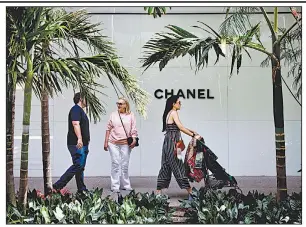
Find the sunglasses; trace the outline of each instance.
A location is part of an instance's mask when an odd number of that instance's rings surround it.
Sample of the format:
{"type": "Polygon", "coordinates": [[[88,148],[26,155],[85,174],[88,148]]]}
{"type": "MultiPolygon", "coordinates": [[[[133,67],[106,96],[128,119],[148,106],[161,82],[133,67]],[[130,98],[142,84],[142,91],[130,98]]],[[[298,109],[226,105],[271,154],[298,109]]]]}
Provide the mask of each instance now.
{"type": "Polygon", "coordinates": [[[116,104],[120,106],[126,103],[122,103],[118,102],[116,104]]]}

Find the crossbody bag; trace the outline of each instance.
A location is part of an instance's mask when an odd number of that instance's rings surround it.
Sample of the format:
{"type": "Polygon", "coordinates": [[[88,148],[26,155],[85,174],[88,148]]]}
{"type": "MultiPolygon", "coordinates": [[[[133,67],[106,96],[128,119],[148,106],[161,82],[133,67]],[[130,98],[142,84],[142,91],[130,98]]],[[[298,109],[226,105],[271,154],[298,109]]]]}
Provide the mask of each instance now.
{"type": "MultiPolygon", "coordinates": [[[[119,117],[121,121],[123,127],[126,135],[127,137],[128,146],[129,145],[131,145],[133,141],[133,137],[130,137],[128,136],[126,131],[122,120],[119,111],[118,113],[119,117]]],[[[139,146],[139,138],[138,137],[134,138],[136,139],[136,142],[135,147],[139,146]]]]}

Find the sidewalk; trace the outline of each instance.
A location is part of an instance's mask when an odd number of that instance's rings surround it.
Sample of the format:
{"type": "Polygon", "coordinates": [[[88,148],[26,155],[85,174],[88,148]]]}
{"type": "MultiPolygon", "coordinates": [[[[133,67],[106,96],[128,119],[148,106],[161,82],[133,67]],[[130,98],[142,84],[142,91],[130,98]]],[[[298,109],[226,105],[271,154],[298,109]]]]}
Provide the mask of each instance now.
{"type": "MultiPolygon", "coordinates": [[[[271,193],[275,194],[277,190],[276,187],[276,177],[258,176],[247,176],[243,177],[235,177],[237,181],[239,186],[245,195],[249,191],[257,190],[257,191],[268,194],[271,193]]],[[[136,192],[150,192],[155,191],[157,179],[157,177],[153,177],[130,177],[132,186],[136,192]]],[[[85,183],[88,189],[99,188],[103,188],[103,196],[111,195],[110,188],[110,177],[85,177],[85,183]]],[[[178,203],[178,199],[187,199],[187,194],[185,190],[181,190],[176,182],[174,177],[172,177],[172,180],[168,189],[163,192],[170,197],[170,205],[175,207],[178,203]]],[[[287,181],[288,193],[290,194],[293,192],[298,192],[302,191],[302,178],[299,176],[288,176],[287,181]]],[[[28,186],[29,185],[29,190],[33,190],[34,188],[43,192],[43,178],[29,178],[28,186]]],[[[75,193],[77,190],[75,179],[73,178],[66,186],[71,192],[75,193]]],[[[201,182],[199,183],[191,183],[191,186],[195,187],[198,189],[205,184],[201,182]]],[[[16,192],[19,188],[19,178],[15,178],[15,186],[16,192]]],[[[52,178],[54,183],[59,178],[52,178]]],[[[122,191],[123,196],[128,192],[122,191]]],[[[221,190],[227,190],[230,188],[225,188],[221,190]]]]}

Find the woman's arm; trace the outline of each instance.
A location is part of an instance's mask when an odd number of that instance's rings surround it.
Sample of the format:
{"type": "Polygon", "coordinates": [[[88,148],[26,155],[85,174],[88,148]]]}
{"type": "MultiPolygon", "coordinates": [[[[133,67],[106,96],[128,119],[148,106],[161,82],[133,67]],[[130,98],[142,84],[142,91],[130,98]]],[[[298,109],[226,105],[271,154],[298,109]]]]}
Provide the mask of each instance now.
{"type": "Polygon", "coordinates": [[[104,148],[105,151],[109,150],[108,149],[108,143],[110,132],[113,127],[112,120],[112,113],[107,124],[107,127],[105,135],[104,148]]]}
{"type": "Polygon", "coordinates": [[[190,129],[187,129],[196,135],[197,135],[199,134],[195,131],[190,129]]]}
{"type": "Polygon", "coordinates": [[[131,115],[131,136],[135,138],[139,135],[138,134],[136,126],[136,118],[134,114],[132,112],[131,115]]]}
{"type": "Polygon", "coordinates": [[[180,130],[181,131],[188,135],[192,137],[193,135],[194,137],[194,135],[193,131],[188,129],[183,126],[179,118],[177,111],[173,111],[170,116],[171,118],[171,115],[175,123],[178,127],[180,130]]]}
{"type": "Polygon", "coordinates": [[[136,119],[134,114],[132,112],[131,114],[131,136],[133,137],[133,141],[131,145],[130,143],[130,148],[133,149],[135,147],[136,143],[136,138],[138,135],[136,127],[136,119]]]}

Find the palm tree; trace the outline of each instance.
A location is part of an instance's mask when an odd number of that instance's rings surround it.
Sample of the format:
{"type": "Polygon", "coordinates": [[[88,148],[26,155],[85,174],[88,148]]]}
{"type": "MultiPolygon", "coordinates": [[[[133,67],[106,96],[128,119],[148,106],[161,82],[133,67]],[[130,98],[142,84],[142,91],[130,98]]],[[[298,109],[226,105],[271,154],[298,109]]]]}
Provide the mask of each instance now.
{"type": "MultiPolygon", "coordinates": [[[[6,69],[7,82],[6,101],[7,107],[6,132],[7,136],[6,139],[6,183],[7,203],[11,203],[12,205],[16,206],[15,188],[14,182],[13,169],[13,160],[14,138],[14,131],[15,109],[15,98],[17,78],[17,73],[18,67],[14,61],[14,57],[9,49],[10,38],[11,38],[13,32],[11,28],[12,28],[11,20],[8,17],[8,15],[13,15],[13,17],[17,17],[21,12],[17,9],[9,11],[13,8],[7,8],[6,21],[7,30],[6,43],[7,62],[6,63],[7,71],[6,69]]],[[[18,52],[15,53],[18,54],[18,52]]]]}
{"type": "MultiPolygon", "coordinates": [[[[22,145],[21,152],[20,179],[20,188],[18,201],[24,208],[26,203],[27,183],[28,155],[29,129],[31,106],[32,85],[33,75],[33,62],[35,43],[39,36],[37,33],[40,23],[40,19],[43,15],[43,10],[38,8],[34,9],[30,8],[16,8],[19,13],[13,13],[8,15],[10,22],[11,38],[10,36],[9,55],[13,57],[10,59],[8,71],[14,82],[18,76],[17,73],[19,72],[18,63],[22,66],[26,65],[25,77],[24,100],[23,123],[22,145]]],[[[15,82],[11,85],[15,86],[15,82]]]]}
{"type": "MultiPolygon", "coordinates": [[[[273,85],[273,102],[276,143],[276,158],[277,180],[277,194],[278,200],[283,200],[287,194],[286,172],[285,149],[284,120],[283,115],[282,81],[298,104],[301,106],[299,100],[301,93],[301,76],[302,72],[301,51],[301,16],[294,7],[289,7],[289,9],[296,22],[291,25],[288,29],[278,27],[278,8],[274,7],[274,22],[270,21],[263,7],[237,7],[233,9],[228,6],[227,11],[226,20],[220,25],[220,31],[222,35],[239,35],[249,29],[251,24],[249,19],[249,15],[256,11],[262,13],[269,27],[272,38],[272,53],[278,59],[278,64],[274,61],[268,56],[261,64],[262,67],[268,67],[271,60],[272,65],[272,77],[274,72],[273,85]],[[281,70],[273,71],[277,64],[279,65],[283,60],[285,65],[291,67],[288,73],[288,77],[294,77],[293,88],[298,91],[294,95],[281,74],[281,70]],[[229,11],[234,11],[232,16],[228,17],[229,11]]],[[[258,34],[256,37],[261,44],[258,34]]]]}
{"type": "MultiPolygon", "coordinates": [[[[293,82],[292,86],[296,91],[295,95],[286,83],[282,76],[283,81],[290,92],[294,97],[298,104],[301,106],[301,104],[298,99],[300,99],[302,92],[302,57],[301,59],[302,53],[301,45],[302,37],[302,28],[300,19],[301,15],[297,11],[295,8],[291,7],[290,8],[292,15],[297,22],[299,26],[295,26],[292,30],[288,32],[284,38],[281,43],[281,55],[280,59],[284,61],[284,65],[290,68],[288,72],[288,77],[293,77],[293,82]]],[[[270,67],[270,59],[266,58],[261,64],[262,67],[270,67]]],[[[288,30],[285,28],[278,28],[282,35],[288,30]]]]}
{"type": "MultiPolygon", "coordinates": [[[[100,119],[99,115],[105,112],[104,107],[100,105],[99,101],[94,99],[96,97],[90,92],[94,87],[83,81],[86,78],[97,78],[106,73],[107,73],[115,86],[115,84],[112,77],[116,76],[120,82],[124,84],[129,81],[126,90],[132,86],[136,89],[128,92],[136,95],[131,97],[138,107],[142,108],[141,114],[145,114],[144,110],[147,100],[147,94],[138,86],[137,81],[126,71],[120,71],[122,67],[118,63],[118,58],[111,43],[101,34],[99,29],[100,23],[94,24],[90,24],[88,13],[84,10],[71,13],[68,13],[63,10],[52,10],[49,15],[49,20],[57,20],[61,22],[60,26],[64,25],[65,37],[60,34],[54,33],[48,37],[43,48],[38,49],[36,58],[37,62],[38,76],[41,80],[41,87],[42,123],[42,143],[44,178],[45,195],[51,191],[50,153],[50,149],[48,107],[48,93],[53,97],[53,91],[60,91],[60,87],[55,83],[50,82],[58,80],[53,77],[57,74],[64,81],[70,81],[64,84],[66,86],[73,83],[74,81],[78,81],[77,85],[78,89],[86,91],[90,111],[90,116],[96,121],[100,119]],[[79,58],[79,52],[82,50],[76,43],[84,40],[90,49],[93,49],[92,54],[99,53],[105,54],[91,58],[81,58],[76,61],[76,58],[58,62],[52,56],[57,54],[52,50],[51,41],[59,39],[64,39],[72,44],[73,51],[69,51],[71,56],[75,55],[79,58]],[[74,69],[66,76],[64,68],[74,69]],[[73,75],[74,79],[68,78],[69,75],[73,75]],[[109,68],[114,68],[113,72],[110,72],[109,68]],[[53,80],[48,79],[47,74],[53,80]],[[81,76],[85,77],[80,81],[81,76]],[[91,68],[88,74],[87,70],[91,68]],[[53,64],[49,63],[50,59],[53,64]],[[78,64],[72,64],[73,62],[78,64]],[[100,58],[101,62],[98,61],[100,58]]],[[[60,42],[60,48],[68,53],[68,49],[60,42]]],[[[93,79],[92,85],[96,85],[93,79]]]]}
{"type": "MultiPolygon", "coordinates": [[[[98,34],[98,24],[93,25],[88,22],[88,16],[84,11],[80,12],[68,13],[62,10],[53,10],[44,8],[41,12],[41,19],[40,23],[41,27],[37,27],[36,34],[40,34],[39,39],[36,36],[33,58],[32,71],[34,75],[32,82],[32,86],[36,95],[42,99],[42,126],[43,158],[45,189],[46,194],[50,191],[51,179],[49,154],[50,154],[48,129],[49,125],[47,100],[49,95],[52,97],[54,93],[61,92],[61,86],[77,88],[86,95],[89,107],[89,116],[96,121],[100,119],[99,115],[104,112],[104,108],[100,103],[95,93],[102,93],[97,89],[103,86],[95,82],[95,79],[104,74],[111,80],[114,86],[116,85],[116,79],[122,83],[129,97],[135,102],[138,111],[145,116],[145,107],[148,101],[147,93],[139,87],[138,81],[123,68],[120,65],[117,57],[109,42],[105,41],[103,36],[98,34]],[[77,52],[81,50],[75,41],[78,40],[84,40],[88,46],[98,52],[104,53],[93,57],[79,58],[77,52]],[[67,47],[67,43],[73,49],[74,54],[78,56],[64,59],[54,57],[59,55],[53,47],[57,45],[63,50],[69,51],[67,47]]],[[[21,175],[19,198],[19,202],[24,206],[26,202],[27,179],[27,165],[22,165],[20,170],[26,174],[21,175]]],[[[12,39],[11,45],[16,49],[21,44],[12,39]]],[[[21,80],[25,85],[27,89],[27,78],[21,76],[21,80]]],[[[27,162],[27,156],[22,156],[22,161],[27,162]]],[[[32,33],[26,37],[31,41],[32,33]]],[[[14,23],[16,18],[11,18],[14,23]]],[[[32,9],[34,12],[39,9],[32,9]]],[[[27,152],[27,148],[22,150],[27,152]]]]}
{"type": "Polygon", "coordinates": [[[16,206],[15,187],[14,183],[13,168],[13,158],[14,136],[14,131],[15,107],[15,95],[16,87],[13,83],[12,79],[7,72],[8,89],[7,87],[6,101],[7,111],[6,109],[7,122],[6,135],[7,133],[6,140],[6,186],[7,202],[12,204],[12,205],[16,206]]]}
{"type": "MultiPolygon", "coordinates": [[[[230,34],[227,32],[222,32],[222,25],[219,33],[206,24],[200,21],[200,26],[193,26],[203,30],[211,36],[207,37],[198,37],[191,33],[177,26],[173,25],[166,26],[171,32],[156,33],[156,36],[147,42],[144,47],[146,49],[142,67],[146,70],[153,64],[159,62],[159,67],[161,71],[167,64],[172,59],[189,55],[194,58],[197,71],[208,64],[209,51],[213,49],[217,57],[216,64],[219,60],[220,55],[225,57],[222,49],[227,45],[232,48],[231,76],[236,62],[237,73],[238,75],[242,62],[243,51],[251,58],[248,48],[264,53],[268,56],[272,63],[273,98],[275,133],[277,176],[277,201],[284,200],[287,195],[286,173],[285,160],[285,139],[284,128],[283,105],[282,85],[280,64],[281,58],[281,51],[280,47],[282,42],[289,32],[298,25],[300,18],[288,29],[281,35],[278,31],[278,10],[275,6],[274,15],[274,23],[270,21],[264,8],[259,6],[259,9],[262,13],[269,28],[272,36],[272,43],[273,47],[271,51],[267,50],[260,41],[259,36],[260,23],[253,25],[250,24],[248,28],[243,25],[249,25],[245,23],[239,25],[243,28],[230,34]]],[[[253,11],[258,9],[251,9],[248,7],[242,7],[253,11]]],[[[241,15],[237,12],[236,16],[241,15]]]]}
{"type": "MultiPolygon", "coordinates": [[[[301,104],[298,100],[302,93],[301,74],[302,70],[301,51],[301,44],[302,28],[300,19],[301,15],[295,7],[289,7],[292,15],[298,23],[300,25],[294,29],[287,34],[281,43],[281,54],[282,52],[281,60],[285,59],[285,65],[292,66],[288,73],[288,77],[292,76],[294,79],[293,84],[293,88],[297,91],[295,96],[283,78],[282,79],[289,91],[293,96],[299,105],[301,106],[301,104]],[[298,45],[294,47],[293,43],[298,43],[298,45]]],[[[242,35],[246,30],[251,28],[251,23],[248,16],[258,11],[260,11],[259,7],[226,7],[226,16],[225,21],[221,24],[220,29],[221,34],[225,33],[227,35],[237,35],[237,32],[242,32],[242,35]],[[234,11],[232,16],[228,17],[230,11],[234,11]]],[[[163,16],[161,15],[166,13],[166,7],[144,7],[144,10],[148,12],[149,15],[153,15],[154,18],[163,16]]],[[[269,56],[261,63],[261,67],[268,67],[271,60],[269,56]]],[[[278,28],[283,33],[287,30],[284,28],[278,28]]],[[[258,35],[256,35],[257,40],[261,43],[258,35]]]]}

